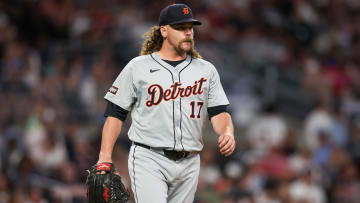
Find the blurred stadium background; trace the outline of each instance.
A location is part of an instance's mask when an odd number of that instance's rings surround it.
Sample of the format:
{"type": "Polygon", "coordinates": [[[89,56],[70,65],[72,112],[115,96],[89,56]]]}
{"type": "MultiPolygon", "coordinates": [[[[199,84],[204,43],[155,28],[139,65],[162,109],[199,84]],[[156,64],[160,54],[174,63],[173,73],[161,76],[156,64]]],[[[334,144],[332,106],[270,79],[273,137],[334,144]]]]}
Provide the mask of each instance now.
{"type": "MultiPolygon", "coordinates": [[[[215,64],[222,78],[222,82],[231,102],[230,110],[236,127],[237,151],[229,158],[222,158],[217,149],[215,136],[210,125],[205,130],[205,147],[202,153],[202,168],[195,203],[245,203],[256,202],[287,203],[360,202],[360,21],[360,0],[207,0],[185,1],[112,0],[0,0],[0,203],[41,202],[71,203],[86,202],[84,184],[87,173],[85,169],[97,162],[105,103],[103,96],[125,64],[139,53],[143,33],[156,23],[160,11],[165,5],[176,2],[188,4],[203,25],[196,28],[196,47],[203,57],[215,64]]],[[[128,187],[127,155],[130,144],[126,136],[127,122],[114,151],[114,161],[128,187]]]]}

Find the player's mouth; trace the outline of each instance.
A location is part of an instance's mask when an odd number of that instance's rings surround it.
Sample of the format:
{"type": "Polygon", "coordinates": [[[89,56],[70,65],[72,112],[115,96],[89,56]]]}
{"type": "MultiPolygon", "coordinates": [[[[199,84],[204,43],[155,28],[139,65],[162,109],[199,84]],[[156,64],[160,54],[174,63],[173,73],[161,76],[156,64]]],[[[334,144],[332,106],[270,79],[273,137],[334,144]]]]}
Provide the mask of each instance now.
{"type": "Polygon", "coordinates": [[[180,41],[178,45],[178,49],[184,51],[188,52],[188,51],[192,49],[194,43],[193,39],[189,38],[185,38],[181,40],[180,41]]]}
{"type": "Polygon", "coordinates": [[[181,39],[180,43],[193,43],[193,40],[190,38],[186,38],[182,40],[181,39]]]}

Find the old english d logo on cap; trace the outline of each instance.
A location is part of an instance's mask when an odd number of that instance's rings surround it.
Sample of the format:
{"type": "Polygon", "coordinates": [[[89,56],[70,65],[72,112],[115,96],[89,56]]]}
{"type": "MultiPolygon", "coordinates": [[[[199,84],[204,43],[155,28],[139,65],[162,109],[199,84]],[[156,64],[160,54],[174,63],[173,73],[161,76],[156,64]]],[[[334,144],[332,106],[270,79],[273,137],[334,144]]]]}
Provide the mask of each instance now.
{"type": "Polygon", "coordinates": [[[184,7],[183,10],[184,15],[188,15],[189,13],[189,12],[188,8],[184,7]]]}

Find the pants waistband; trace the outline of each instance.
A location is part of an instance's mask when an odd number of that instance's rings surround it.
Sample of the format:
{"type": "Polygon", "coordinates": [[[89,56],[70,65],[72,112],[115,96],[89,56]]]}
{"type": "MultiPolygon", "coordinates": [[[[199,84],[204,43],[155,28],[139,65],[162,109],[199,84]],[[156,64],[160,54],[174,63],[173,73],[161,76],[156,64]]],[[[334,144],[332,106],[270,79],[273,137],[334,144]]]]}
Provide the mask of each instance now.
{"type": "Polygon", "coordinates": [[[136,142],[134,142],[135,145],[151,150],[158,152],[161,151],[164,156],[171,160],[176,161],[181,160],[199,153],[198,151],[184,151],[166,150],[162,150],[156,149],[144,144],[136,142]]]}

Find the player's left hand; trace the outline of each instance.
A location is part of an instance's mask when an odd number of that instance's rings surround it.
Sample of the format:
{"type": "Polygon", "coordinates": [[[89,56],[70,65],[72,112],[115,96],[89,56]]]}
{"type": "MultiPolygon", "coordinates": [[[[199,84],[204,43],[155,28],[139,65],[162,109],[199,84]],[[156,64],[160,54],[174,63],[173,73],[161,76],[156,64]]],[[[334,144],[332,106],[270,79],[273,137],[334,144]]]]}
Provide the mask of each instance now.
{"type": "Polygon", "coordinates": [[[87,189],[87,193],[88,203],[103,203],[107,202],[112,203],[125,203],[129,198],[130,194],[123,183],[120,176],[113,163],[109,163],[103,162],[104,163],[99,163],[91,167],[88,171],[88,175],[86,181],[87,189]]]}
{"type": "Polygon", "coordinates": [[[236,143],[233,135],[225,134],[220,136],[219,136],[218,140],[218,144],[221,154],[228,156],[232,154],[235,148],[236,143]]]}

